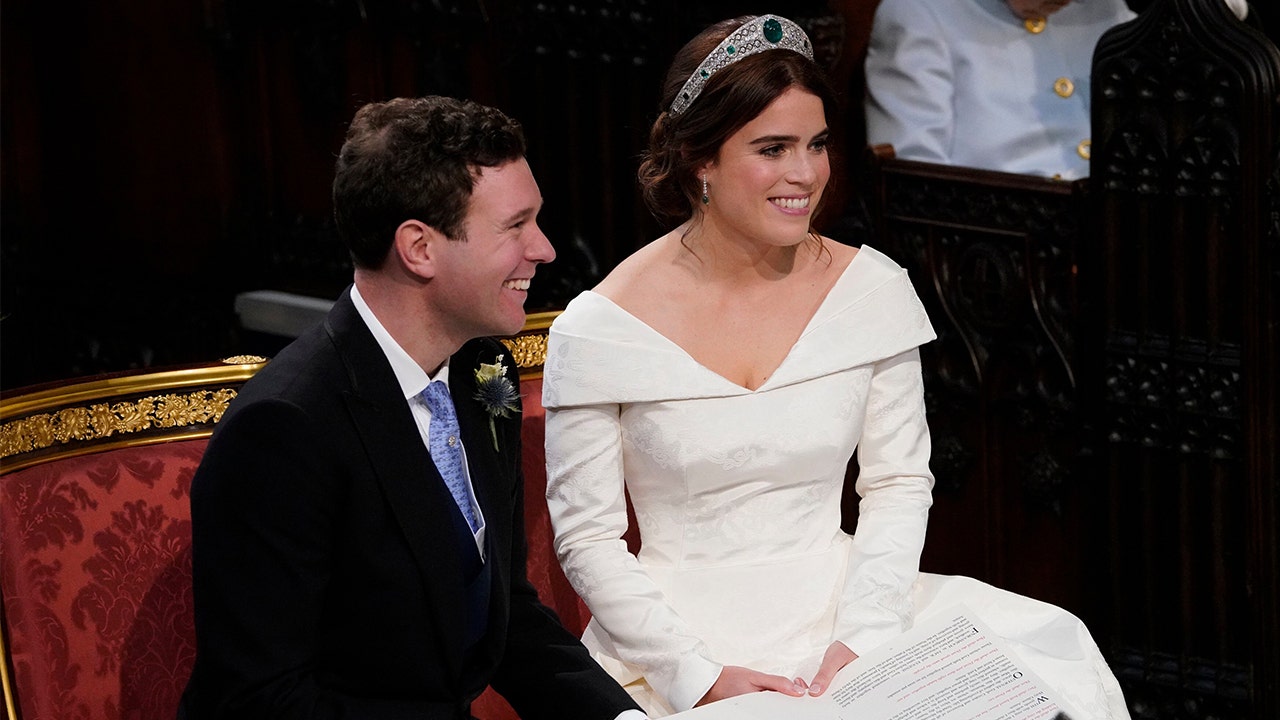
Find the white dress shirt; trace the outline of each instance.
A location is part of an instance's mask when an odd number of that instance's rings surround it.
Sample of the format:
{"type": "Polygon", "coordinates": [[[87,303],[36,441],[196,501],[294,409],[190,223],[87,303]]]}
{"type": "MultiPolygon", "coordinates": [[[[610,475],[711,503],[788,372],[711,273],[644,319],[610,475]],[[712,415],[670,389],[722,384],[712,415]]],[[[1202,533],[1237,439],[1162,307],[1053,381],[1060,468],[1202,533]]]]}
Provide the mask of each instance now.
{"type": "MultiPolygon", "coordinates": [[[[389,334],[363,299],[357,287],[352,286],[351,297],[358,313],[370,330],[389,362],[414,417],[424,446],[429,448],[430,422],[432,414],[421,394],[429,382],[437,380],[448,383],[449,366],[447,360],[434,377],[428,375],[389,334]]],[[[475,541],[483,559],[484,555],[485,520],[477,502],[467,466],[465,444],[463,450],[463,465],[468,497],[480,526],[475,535],[475,541]]],[[[648,720],[648,716],[637,710],[628,710],[617,716],[616,720],[648,720]]]]}
{"type": "MultiPolygon", "coordinates": [[[[351,297],[356,310],[371,332],[390,364],[415,420],[424,446],[429,449],[431,412],[421,394],[431,381],[442,381],[448,386],[449,365],[447,360],[433,377],[428,375],[395,340],[380,322],[359,293],[358,287],[352,286],[351,297]]],[[[474,538],[482,559],[484,559],[486,524],[483,514],[478,504],[468,468],[465,443],[462,447],[463,466],[467,496],[478,523],[474,538]]]]}

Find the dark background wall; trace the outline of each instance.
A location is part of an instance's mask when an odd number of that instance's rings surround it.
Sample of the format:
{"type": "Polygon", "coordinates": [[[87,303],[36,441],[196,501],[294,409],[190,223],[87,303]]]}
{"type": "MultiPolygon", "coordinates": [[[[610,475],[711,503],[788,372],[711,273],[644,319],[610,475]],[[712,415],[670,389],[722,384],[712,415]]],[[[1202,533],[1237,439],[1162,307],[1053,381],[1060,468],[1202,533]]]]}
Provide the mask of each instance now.
{"type": "MultiPolygon", "coordinates": [[[[0,390],[92,373],[202,361],[244,352],[271,352],[238,326],[235,294],[258,288],[333,298],[351,280],[346,255],[332,230],[329,201],[332,162],[353,111],[365,102],[433,92],[496,104],[524,123],[530,142],[529,158],[546,200],[541,221],[560,259],[538,273],[530,310],[561,305],[659,232],[638,201],[633,173],[656,109],[658,82],[672,53],[705,24],[731,16],[781,10],[809,29],[820,61],[845,93],[845,115],[831,120],[842,148],[835,175],[837,201],[825,219],[827,234],[855,244],[879,228],[868,225],[873,214],[900,216],[892,232],[900,241],[913,237],[907,229],[941,210],[970,207],[966,222],[920,232],[961,251],[986,248],[975,265],[944,283],[929,283],[928,261],[913,265],[915,282],[942,303],[977,295],[1002,317],[1019,309],[991,290],[1009,289],[1021,241],[1001,227],[987,239],[975,231],[1013,215],[1053,218],[1051,238],[1032,237],[1031,248],[1058,247],[1057,232],[1080,242],[1083,286],[1098,235],[1127,247],[1129,228],[1096,228],[1081,210],[1080,189],[1057,188],[1035,202],[1005,202],[1017,194],[1006,187],[961,203],[968,195],[909,190],[933,171],[906,170],[898,195],[911,202],[864,201],[861,62],[877,0],[4,0],[0,25],[0,390]]],[[[939,480],[923,567],[968,574],[1059,604],[1082,615],[1120,672],[1137,718],[1269,717],[1278,686],[1274,637],[1275,480],[1255,471],[1255,447],[1274,447],[1274,423],[1250,420],[1239,458],[1215,477],[1212,494],[1185,489],[1209,474],[1180,455],[1164,464],[1127,460],[1111,448],[1161,444],[1100,437],[1098,428],[1079,420],[1089,398],[1131,389],[1135,404],[1176,402],[1149,390],[1163,386],[1170,364],[1161,354],[1147,373],[1072,382],[1059,408],[1024,402],[1045,387],[1018,384],[1048,362],[1019,363],[1022,335],[1038,340],[1037,323],[986,324],[973,333],[993,349],[984,381],[948,375],[946,336],[926,349],[936,470],[939,480]],[[1178,475],[1184,490],[1173,495],[1165,479],[1178,475]],[[1214,624],[1192,610],[1215,606],[1214,624]],[[1206,527],[1226,539],[1199,543],[1206,527]]],[[[1162,265],[1134,263],[1116,277],[1133,286],[1175,275],[1162,265]]],[[[1256,21],[1275,39],[1279,9],[1274,2],[1255,2],[1256,21]]],[[[1048,263],[1062,271],[1049,280],[1076,290],[1076,262],[1048,263]]],[[[1231,391],[1239,405],[1271,419],[1275,406],[1256,408],[1252,393],[1231,391]]],[[[939,309],[934,324],[957,338],[965,328],[939,309]]],[[[1209,297],[1204,315],[1233,315],[1225,301],[1209,297]]],[[[943,187],[974,196],[971,177],[943,187]]],[[[1082,345],[1076,361],[1085,367],[1100,357],[1082,345]]],[[[1135,423],[1162,432],[1164,415],[1135,423]]],[[[1131,0],[1137,10],[1175,0],[1131,0]]],[[[1098,417],[1117,415],[1110,404],[1090,411],[1098,417]]],[[[894,257],[910,265],[909,242],[894,257]]],[[[1163,234],[1150,257],[1165,258],[1163,234]]]]}
{"type": "MultiPolygon", "coordinates": [[[[427,92],[464,96],[497,105],[524,122],[531,140],[530,159],[547,199],[542,223],[561,254],[535,286],[530,306],[558,306],[657,231],[635,197],[634,168],[655,108],[659,80],[673,51],[708,22],[740,14],[777,11],[776,1],[587,0],[569,3],[510,0],[79,0],[4,0],[0,42],[0,389],[111,370],[204,360],[249,349],[237,328],[232,302],[238,291],[272,288],[334,298],[350,278],[344,252],[330,230],[328,197],[332,160],[351,115],[364,102],[427,92]]],[[[785,12],[805,24],[852,111],[832,122],[844,134],[846,159],[852,164],[861,154],[861,64],[876,0],[810,0],[786,3],[785,12]]],[[[861,214],[849,173],[837,172],[838,191],[852,204],[832,203],[829,232],[855,240],[861,214]]],[[[1268,5],[1254,10],[1273,23],[1276,11],[1268,5]]]]}
{"type": "MultiPolygon", "coordinates": [[[[237,329],[232,298],[240,291],[269,288],[334,298],[351,278],[344,251],[332,232],[328,197],[333,158],[353,111],[367,101],[431,93],[465,96],[499,106],[526,124],[531,160],[547,201],[542,222],[562,258],[535,285],[530,307],[559,305],[657,232],[635,196],[634,170],[656,107],[659,80],[674,50],[703,26],[721,18],[768,11],[772,3],[651,0],[577,2],[362,0],[137,0],[124,2],[5,0],[0,48],[3,85],[0,317],[0,388],[98,372],[209,359],[250,349],[237,329]]],[[[794,2],[786,11],[811,29],[823,61],[846,87],[865,46],[874,0],[848,0],[844,3],[794,2]]],[[[850,127],[860,144],[860,118],[850,127]]]]}

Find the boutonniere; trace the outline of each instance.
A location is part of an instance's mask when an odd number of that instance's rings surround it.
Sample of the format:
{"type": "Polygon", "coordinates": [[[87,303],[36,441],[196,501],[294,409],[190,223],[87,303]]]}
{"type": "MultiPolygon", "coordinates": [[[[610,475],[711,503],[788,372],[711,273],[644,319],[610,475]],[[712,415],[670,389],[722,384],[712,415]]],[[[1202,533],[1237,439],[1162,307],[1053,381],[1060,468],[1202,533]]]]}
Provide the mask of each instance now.
{"type": "Polygon", "coordinates": [[[518,412],[519,393],[511,380],[506,375],[500,354],[492,364],[483,363],[474,371],[477,384],[477,390],[475,396],[489,416],[489,424],[495,450],[499,449],[495,422],[496,418],[509,418],[513,412],[518,412]]]}

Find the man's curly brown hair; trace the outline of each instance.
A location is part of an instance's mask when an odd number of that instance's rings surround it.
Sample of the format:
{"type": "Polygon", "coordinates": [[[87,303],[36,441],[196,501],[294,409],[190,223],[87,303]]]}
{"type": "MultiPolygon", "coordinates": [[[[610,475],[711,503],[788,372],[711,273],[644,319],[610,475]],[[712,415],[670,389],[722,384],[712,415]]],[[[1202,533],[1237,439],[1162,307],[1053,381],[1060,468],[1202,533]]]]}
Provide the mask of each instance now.
{"type": "Polygon", "coordinates": [[[378,269],[387,257],[397,228],[405,221],[414,218],[455,240],[465,240],[463,226],[475,181],[483,168],[500,166],[525,156],[526,143],[520,124],[496,109],[470,101],[437,96],[402,98],[361,106],[350,125],[336,163],[332,194],[336,225],[357,267],[378,269]]]}

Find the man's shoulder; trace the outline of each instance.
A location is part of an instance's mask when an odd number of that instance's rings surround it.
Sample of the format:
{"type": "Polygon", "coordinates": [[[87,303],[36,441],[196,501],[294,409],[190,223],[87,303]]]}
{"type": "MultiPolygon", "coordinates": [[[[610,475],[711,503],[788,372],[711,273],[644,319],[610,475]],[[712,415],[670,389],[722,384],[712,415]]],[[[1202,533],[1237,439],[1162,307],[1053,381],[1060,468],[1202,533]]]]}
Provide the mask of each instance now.
{"type": "Polygon", "coordinates": [[[231,415],[249,405],[277,401],[311,411],[330,406],[339,401],[342,395],[353,387],[347,367],[341,353],[332,343],[323,329],[318,327],[296,339],[278,353],[242,387],[229,409],[231,415]]]}

